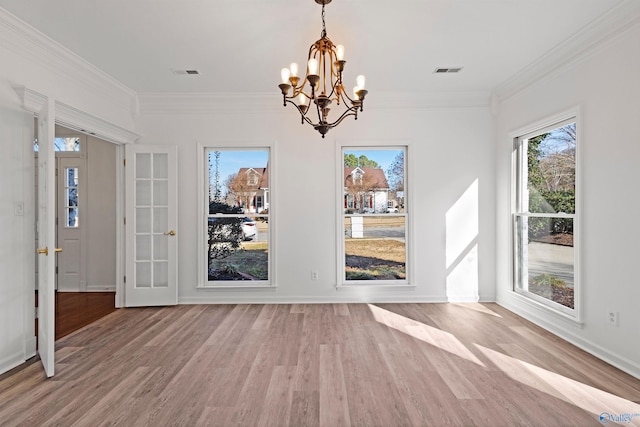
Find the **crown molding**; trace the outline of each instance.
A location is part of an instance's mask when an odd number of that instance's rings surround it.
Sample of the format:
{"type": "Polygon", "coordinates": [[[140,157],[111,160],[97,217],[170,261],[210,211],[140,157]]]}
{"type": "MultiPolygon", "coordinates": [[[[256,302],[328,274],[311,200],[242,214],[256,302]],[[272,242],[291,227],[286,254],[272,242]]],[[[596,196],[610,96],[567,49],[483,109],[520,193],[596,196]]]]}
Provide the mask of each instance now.
{"type": "Polygon", "coordinates": [[[583,28],[565,41],[554,48],[503,83],[494,90],[493,95],[499,103],[505,101],[521,92],[533,84],[548,78],[552,76],[583,59],[588,55],[596,52],[607,45],[613,40],[626,32],[640,23],[640,2],[636,0],[622,0],[618,5],[583,28]]]}
{"type": "MultiPolygon", "coordinates": [[[[255,93],[251,94],[241,93],[140,93],[137,99],[139,103],[139,112],[143,115],[184,114],[218,114],[277,113],[284,112],[281,94],[275,93],[255,93]]],[[[487,92],[434,92],[421,94],[405,93],[398,94],[392,93],[375,93],[367,97],[365,104],[365,109],[398,109],[403,110],[424,109],[461,108],[488,108],[491,95],[487,92]]]]}
{"type": "MultiPolygon", "coordinates": [[[[113,124],[96,116],[89,114],[57,100],[55,102],[55,123],[62,126],[111,142],[122,144],[132,143],[139,139],[140,135],[132,131],[113,124]]],[[[23,109],[37,116],[47,101],[47,97],[36,91],[23,86],[16,86],[14,88],[22,102],[23,109]]]]}
{"type": "Polygon", "coordinates": [[[282,110],[282,99],[279,93],[205,93],[201,92],[187,93],[139,93],[137,98],[140,115],[173,114],[208,114],[212,113],[223,114],[278,112],[282,110]]]}
{"type": "Polygon", "coordinates": [[[0,7],[0,37],[3,47],[32,62],[41,68],[54,75],[56,79],[65,81],[103,99],[119,110],[131,115],[136,95],[134,91],[79,56],[64,46],[55,41],[4,9],[0,7]]]}

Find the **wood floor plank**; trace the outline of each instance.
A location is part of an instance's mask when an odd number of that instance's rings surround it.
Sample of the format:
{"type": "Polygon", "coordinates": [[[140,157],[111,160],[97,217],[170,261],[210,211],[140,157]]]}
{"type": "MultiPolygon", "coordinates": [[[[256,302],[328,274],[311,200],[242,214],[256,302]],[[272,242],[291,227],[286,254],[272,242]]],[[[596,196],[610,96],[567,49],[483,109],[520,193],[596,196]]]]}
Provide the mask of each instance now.
{"type": "MultiPolygon", "coordinates": [[[[452,426],[538,425],[598,426],[600,412],[640,414],[640,380],[616,369],[495,304],[277,304],[205,305],[120,309],[56,342],[57,376],[46,379],[38,360],[0,376],[0,426],[202,425],[207,426],[253,425],[278,426],[452,426]]],[[[640,425],[638,416],[624,425],[640,425]]]]}
{"type": "Polygon", "coordinates": [[[327,426],[351,426],[348,400],[344,377],[339,345],[320,345],[319,369],[320,373],[319,407],[320,417],[320,425],[327,426]]]}

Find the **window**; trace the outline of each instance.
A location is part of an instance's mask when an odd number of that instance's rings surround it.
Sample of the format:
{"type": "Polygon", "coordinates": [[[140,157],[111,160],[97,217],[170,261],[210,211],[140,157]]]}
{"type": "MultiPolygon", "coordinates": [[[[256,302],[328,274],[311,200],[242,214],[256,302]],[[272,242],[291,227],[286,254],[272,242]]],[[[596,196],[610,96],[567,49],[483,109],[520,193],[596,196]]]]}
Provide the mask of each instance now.
{"type": "Polygon", "coordinates": [[[340,222],[343,228],[340,232],[341,247],[338,283],[344,285],[385,284],[407,284],[407,245],[408,211],[403,199],[406,190],[406,146],[369,148],[343,147],[341,154],[343,166],[340,171],[339,190],[340,222]]]}
{"type": "Polygon", "coordinates": [[[576,165],[577,142],[576,121],[575,117],[515,138],[514,186],[515,193],[513,221],[514,237],[514,287],[517,292],[566,313],[575,313],[577,283],[575,266],[577,257],[574,248],[576,224],[576,165]]]}
{"type": "Polygon", "coordinates": [[[235,149],[221,149],[212,148],[205,149],[206,175],[206,185],[204,225],[206,256],[204,286],[264,286],[270,284],[269,213],[269,156],[270,152],[268,148],[235,149]]]}
{"type": "Polygon", "coordinates": [[[77,228],[79,225],[78,188],[79,179],[77,166],[72,168],[64,168],[64,177],[65,217],[64,228],[77,228]]]}

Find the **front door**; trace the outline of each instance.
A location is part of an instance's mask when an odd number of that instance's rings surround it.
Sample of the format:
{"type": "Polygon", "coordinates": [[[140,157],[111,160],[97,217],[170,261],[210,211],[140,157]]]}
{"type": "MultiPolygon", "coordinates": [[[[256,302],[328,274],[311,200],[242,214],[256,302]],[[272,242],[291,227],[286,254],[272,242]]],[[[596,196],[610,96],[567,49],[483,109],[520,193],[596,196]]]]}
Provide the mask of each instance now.
{"type": "Polygon", "coordinates": [[[126,307],[143,306],[176,305],[177,299],[177,147],[159,147],[144,145],[127,145],[125,173],[126,189],[126,264],[125,303],[126,307]]]}
{"type": "Polygon", "coordinates": [[[58,165],[57,170],[58,179],[57,194],[57,246],[64,250],[58,255],[56,273],[57,290],[64,292],[78,292],[86,290],[86,281],[83,276],[84,272],[83,253],[87,251],[82,246],[82,232],[86,227],[87,216],[86,207],[86,195],[82,184],[85,173],[84,163],[80,153],[58,153],[57,161],[58,165]]]}

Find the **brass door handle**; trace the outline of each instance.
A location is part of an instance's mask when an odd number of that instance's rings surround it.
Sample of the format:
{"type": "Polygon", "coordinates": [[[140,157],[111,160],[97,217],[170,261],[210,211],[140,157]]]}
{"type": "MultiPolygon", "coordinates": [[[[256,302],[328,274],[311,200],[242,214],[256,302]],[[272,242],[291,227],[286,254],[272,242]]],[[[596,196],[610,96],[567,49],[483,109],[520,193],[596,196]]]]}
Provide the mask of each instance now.
{"type": "MultiPolygon", "coordinates": [[[[36,249],[36,253],[39,254],[43,254],[46,256],[48,256],[49,252],[48,247],[43,248],[45,249],[36,249]]],[[[55,248],[53,252],[58,253],[62,252],[62,248],[55,248]]]]}
{"type": "Polygon", "coordinates": [[[171,230],[168,232],[163,233],[163,235],[171,236],[175,236],[176,234],[177,233],[173,230],[171,230]]]}

